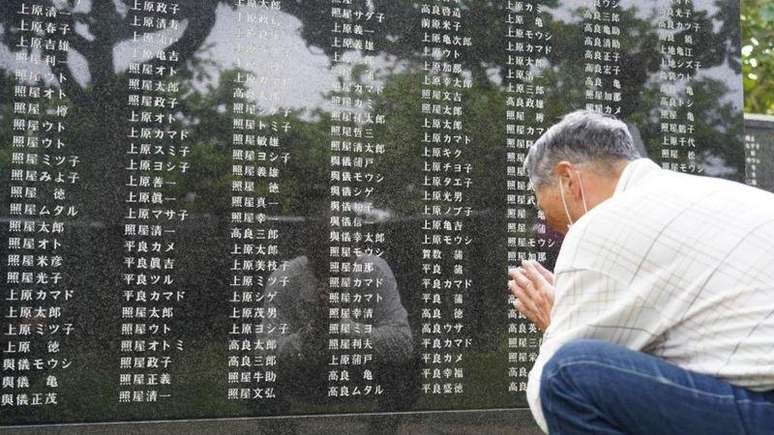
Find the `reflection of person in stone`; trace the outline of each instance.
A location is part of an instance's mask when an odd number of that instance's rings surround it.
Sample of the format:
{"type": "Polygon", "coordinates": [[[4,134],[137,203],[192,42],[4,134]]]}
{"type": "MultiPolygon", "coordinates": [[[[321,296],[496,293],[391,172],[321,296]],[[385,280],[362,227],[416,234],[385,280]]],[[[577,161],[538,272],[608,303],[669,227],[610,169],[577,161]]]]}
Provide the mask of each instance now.
{"type": "Polygon", "coordinates": [[[573,112],[546,132],[530,149],[525,164],[539,204],[551,226],[566,233],[553,274],[534,261],[509,272],[509,288],[516,297],[516,308],[546,332],[538,358],[530,374],[527,396],[534,416],[545,431],[565,434],[576,433],[709,434],[774,433],[774,195],[736,182],[667,171],[637,153],[624,123],[592,112],[573,112]]]}
{"type": "MultiPolygon", "coordinates": [[[[393,378],[400,379],[400,373],[394,373],[413,359],[413,342],[406,311],[401,302],[395,277],[385,260],[375,255],[359,255],[351,260],[356,271],[348,275],[357,286],[341,291],[351,293],[353,302],[351,306],[345,303],[329,304],[328,268],[329,266],[327,217],[308,220],[304,230],[305,254],[287,262],[271,275],[268,281],[267,293],[277,293],[269,305],[276,308],[277,316],[275,323],[287,325],[287,333],[278,338],[277,354],[280,373],[280,383],[290,395],[309,401],[324,401],[327,391],[327,378],[331,353],[328,349],[329,323],[338,323],[341,330],[349,330],[348,334],[336,334],[329,338],[369,339],[374,347],[364,352],[373,353],[373,361],[364,367],[372,370],[381,385],[389,384],[393,378]],[[329,320],[329,307],[373,308],[373,317],[369,319],[337,318],[329,320]],[[359,302],[354,302],[356,294],[361,295],[359,302]]],[[[384,395],[394,395],[386,385],[384,395]]]]}

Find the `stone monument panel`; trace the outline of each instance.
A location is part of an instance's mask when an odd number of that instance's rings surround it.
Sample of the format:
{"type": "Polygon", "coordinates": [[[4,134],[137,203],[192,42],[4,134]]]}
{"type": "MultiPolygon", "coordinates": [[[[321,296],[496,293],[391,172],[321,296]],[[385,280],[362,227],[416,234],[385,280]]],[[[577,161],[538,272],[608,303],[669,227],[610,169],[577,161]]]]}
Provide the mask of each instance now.
{"type": "Polygon", "coordinates": [[[746,183],[769,191],[774,192],[774,117],[765,115],[753,114],[745,114],[744,120],[745,126],[745,136],[744,136],[746,155],[746,183]]]}
{"type": "Polygon", "coordinates": [[[506,288],[506,270],[529,258],[553,266],[562,238],[543,222],[522,165],[528,147],[563,114],[586,107],[627,121],[641,151],[667,169],[744,181],[745,171],[739,52],[739,4],[729,0],[495,0],[324,0],[177,0],[7,0],[0,7],[0,180],[0,330],[1,350],[0,426],[188,419],[506,409],[526,408],[527,375],[542,343],[539,330],[514,310],[506,288]]]}

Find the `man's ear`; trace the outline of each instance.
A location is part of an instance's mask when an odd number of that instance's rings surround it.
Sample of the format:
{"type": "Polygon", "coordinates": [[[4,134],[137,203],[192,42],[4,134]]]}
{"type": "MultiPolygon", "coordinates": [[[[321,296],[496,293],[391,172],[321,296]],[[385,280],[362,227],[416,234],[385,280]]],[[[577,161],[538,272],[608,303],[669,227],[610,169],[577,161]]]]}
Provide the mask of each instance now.
{"type": "Polygon", "coordinates": [[[569,191],[565,194],[574,199],[580,199],[582,195],[580,187],[576,176],[573,176],[573,172],[577,172],[577,167],[568,161],[564,160],[556,163],[553,169],[555,174],[558,178],[558,181],[562,183],[570,189],[564,189],[569,191]]]}
{"type": "Polygon", "coordinates": [[[573,167],[572,163],[568,161],[563,160],[556,163],[553,168],[554,175],[560,178],[567,178],[570,176],[570,172],[573,167]]]}

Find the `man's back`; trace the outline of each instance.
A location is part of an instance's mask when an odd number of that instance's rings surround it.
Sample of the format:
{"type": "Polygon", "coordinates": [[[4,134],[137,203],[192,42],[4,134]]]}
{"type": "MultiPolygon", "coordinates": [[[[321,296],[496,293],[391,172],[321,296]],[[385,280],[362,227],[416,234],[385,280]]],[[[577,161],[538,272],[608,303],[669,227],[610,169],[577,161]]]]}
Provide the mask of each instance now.
{"type": "Polygon", "coordinates": [[[515,308],[546,331],[539,353],[529,377],[526,396],[536,421],[544,430],[559,433],[723,434],[736,433],[774,433],[774,248],[774,195],[732,182],[665,171],[650,160],[642,159],[624,122],[595,112],[581,110],[566,115],[530,146],[524,165],[547,223],[566,235],[553,274],[533,261],[525,261],[520,268],[509,271],[509,288],[516,299],[515,308]]]}
{"type": "Polygon", "coordinates": [[[595,337],[653,354],[691,370],[720,377],[734,384],[761,390],[774,389],[774,195],[736,183],[723,180],[679,174],[659,169],[653,162],[643,159],[631,163],[622,176],[614,196],[591,210],[568,233],[556,266],[556,301],[545,337],[549,350],[577,337],[595,337]]]}

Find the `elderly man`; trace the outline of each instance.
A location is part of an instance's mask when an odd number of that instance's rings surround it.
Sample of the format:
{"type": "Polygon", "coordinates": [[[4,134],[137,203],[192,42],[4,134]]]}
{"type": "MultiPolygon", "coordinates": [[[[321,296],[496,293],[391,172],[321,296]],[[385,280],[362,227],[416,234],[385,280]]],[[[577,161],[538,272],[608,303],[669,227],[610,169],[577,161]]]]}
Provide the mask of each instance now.
{"type": "Polygon", "coordinates": [[[545,331],[540,353],[529,378],[528,399],[534,417],[544,430],[559,434],[591,433],[694,434],[774,434],[774,195],[735,182],[666,171],[646,158],[640,158],[625,124],[612,118],[586,111],[573,112],[551,128],[530,148],[525,166],[548,224],[566,234],[553,274],[532,261],[509,273],[509,288],[516,297],[516,308],[545,331]]]}

